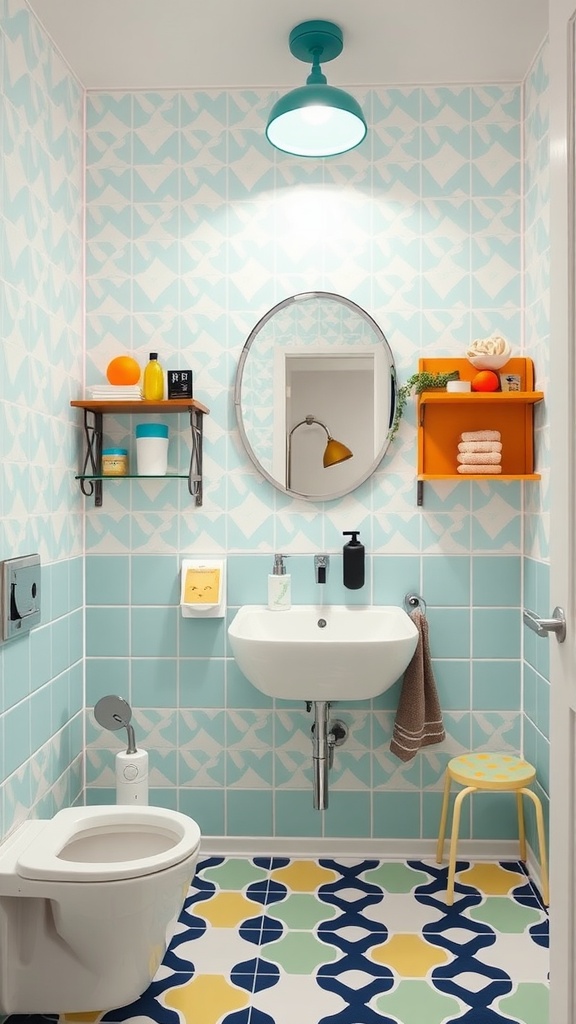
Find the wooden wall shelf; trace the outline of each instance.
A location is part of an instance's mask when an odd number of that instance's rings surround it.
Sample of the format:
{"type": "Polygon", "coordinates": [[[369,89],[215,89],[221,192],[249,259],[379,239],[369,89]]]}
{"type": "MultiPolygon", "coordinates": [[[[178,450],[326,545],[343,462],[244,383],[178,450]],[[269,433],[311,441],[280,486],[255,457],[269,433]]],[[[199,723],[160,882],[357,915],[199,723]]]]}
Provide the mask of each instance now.
{"type": "MultiPolygon", "coordinates": [[[[418,505],[423,503],[423,481],[448,479],[461,481],[480,480],[536,480],[541,477],[534,471],[533,406],[544,398],[543,392],[533,390],[534,375],[532,360],[525,358],[513,358],[497,372],[520,375],[522,390],[513,392],[454,393],[441,389],[432,389],[422,392],[418,398],[418,505]],[[461,433],[488,429],[500,431],[502,443],[502,472],[498,474],[458,474],[457,469],[458,445],[461,433]]],[[[477,371],[467,359],[432,358],[419,360],[419,372],[440,373],[459,370],[461,380],[472,380],[477,371]]]]}
{"type": "MultiPolygon", "coordinates": [[[[152,414],[161,415],[183,413],[189,413],[192,440],[189,472],[181,477],[188,480],[188,488],[197,506],[201,506],[203,498],[202,461],[203,447],[203,416],[209,413],[209,409],[195,399],[183,398],[157,401],[138,400],[134,401],[100,400],[72,400],[69,405],[83,410],[86,450],[82,471],[76,477],[85,496],[94,496],[94,505],[99,508],[102,504],[102,480],[137,479],[150,480],[154,477],[141,477],[131,474],[121,477],[103,476],[101,467],[104,415],[132,414],[144,416],[152,414]]],[[[174,478],[177,474],[167,474],[161,479],[174,478]]]]}

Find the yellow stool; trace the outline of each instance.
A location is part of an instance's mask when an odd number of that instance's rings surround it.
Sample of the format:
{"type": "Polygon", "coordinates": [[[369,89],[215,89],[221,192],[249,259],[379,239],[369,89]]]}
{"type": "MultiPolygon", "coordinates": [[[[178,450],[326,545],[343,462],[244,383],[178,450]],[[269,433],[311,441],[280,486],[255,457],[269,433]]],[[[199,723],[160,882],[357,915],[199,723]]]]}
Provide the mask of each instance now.
{"type": "Polygon", "coordinates": [[[442,862],[451,785],[452,779],[465,787],[456,796],[454,805],[450,848],[446,903],[451,906],[454,901],[454,882],[457,847],[462,802],[467,795],[479,791],[516,791],[520,853],[520,860],[526,861],[526,841],[522,795],[529,797],[535,806],[540,859],[542,895],[544,905],[549,906],[549,889],[545,834],[541,801],[535,792],[527,788],[536,778],[536,769],[525,760],[511,755],[495,753],[472,753],[452,758],[446,767],[444,793],[437,847],[437,864],[442,862]]]}

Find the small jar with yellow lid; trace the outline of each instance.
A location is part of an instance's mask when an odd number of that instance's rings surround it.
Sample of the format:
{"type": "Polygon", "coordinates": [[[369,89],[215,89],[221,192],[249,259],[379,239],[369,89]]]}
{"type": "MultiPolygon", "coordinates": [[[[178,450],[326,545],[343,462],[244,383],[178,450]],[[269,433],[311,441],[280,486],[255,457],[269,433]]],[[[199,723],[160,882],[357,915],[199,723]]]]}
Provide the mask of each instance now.
{"type": "Polygon", "coordinates": [[[102,450],[102,457],[101,461],[102,475],[107,476],[126,476],[128,473],[128,453],[127,449],[121,448],[107,448],[102,450]]]}

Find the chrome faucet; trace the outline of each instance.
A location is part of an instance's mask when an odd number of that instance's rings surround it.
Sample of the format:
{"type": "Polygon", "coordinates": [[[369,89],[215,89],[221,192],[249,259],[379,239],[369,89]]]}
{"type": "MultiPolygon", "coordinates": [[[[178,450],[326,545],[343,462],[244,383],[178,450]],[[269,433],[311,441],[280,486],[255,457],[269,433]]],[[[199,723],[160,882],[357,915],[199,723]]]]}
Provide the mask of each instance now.
{"type": "Polygon", "coordinates": [[[329,562],[329,555],[326,554],[314,555],[315,578],[317,583],[324,584],[327,582],[327,573],[329,562]]]}

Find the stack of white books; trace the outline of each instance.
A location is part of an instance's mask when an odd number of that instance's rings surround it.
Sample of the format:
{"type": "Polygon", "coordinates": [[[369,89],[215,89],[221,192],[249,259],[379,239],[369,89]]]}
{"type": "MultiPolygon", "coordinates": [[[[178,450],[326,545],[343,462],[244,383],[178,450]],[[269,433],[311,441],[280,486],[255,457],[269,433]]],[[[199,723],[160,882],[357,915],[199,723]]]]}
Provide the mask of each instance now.
{"type": "Polygon", "coordinates": [[[122,400],[123,401],[133,401],[142,400],[142,392],[140,384],[132,385],[107,385],[102,384],[87,387],[87,397],[95,400],[106,401],[122,400]]]}

